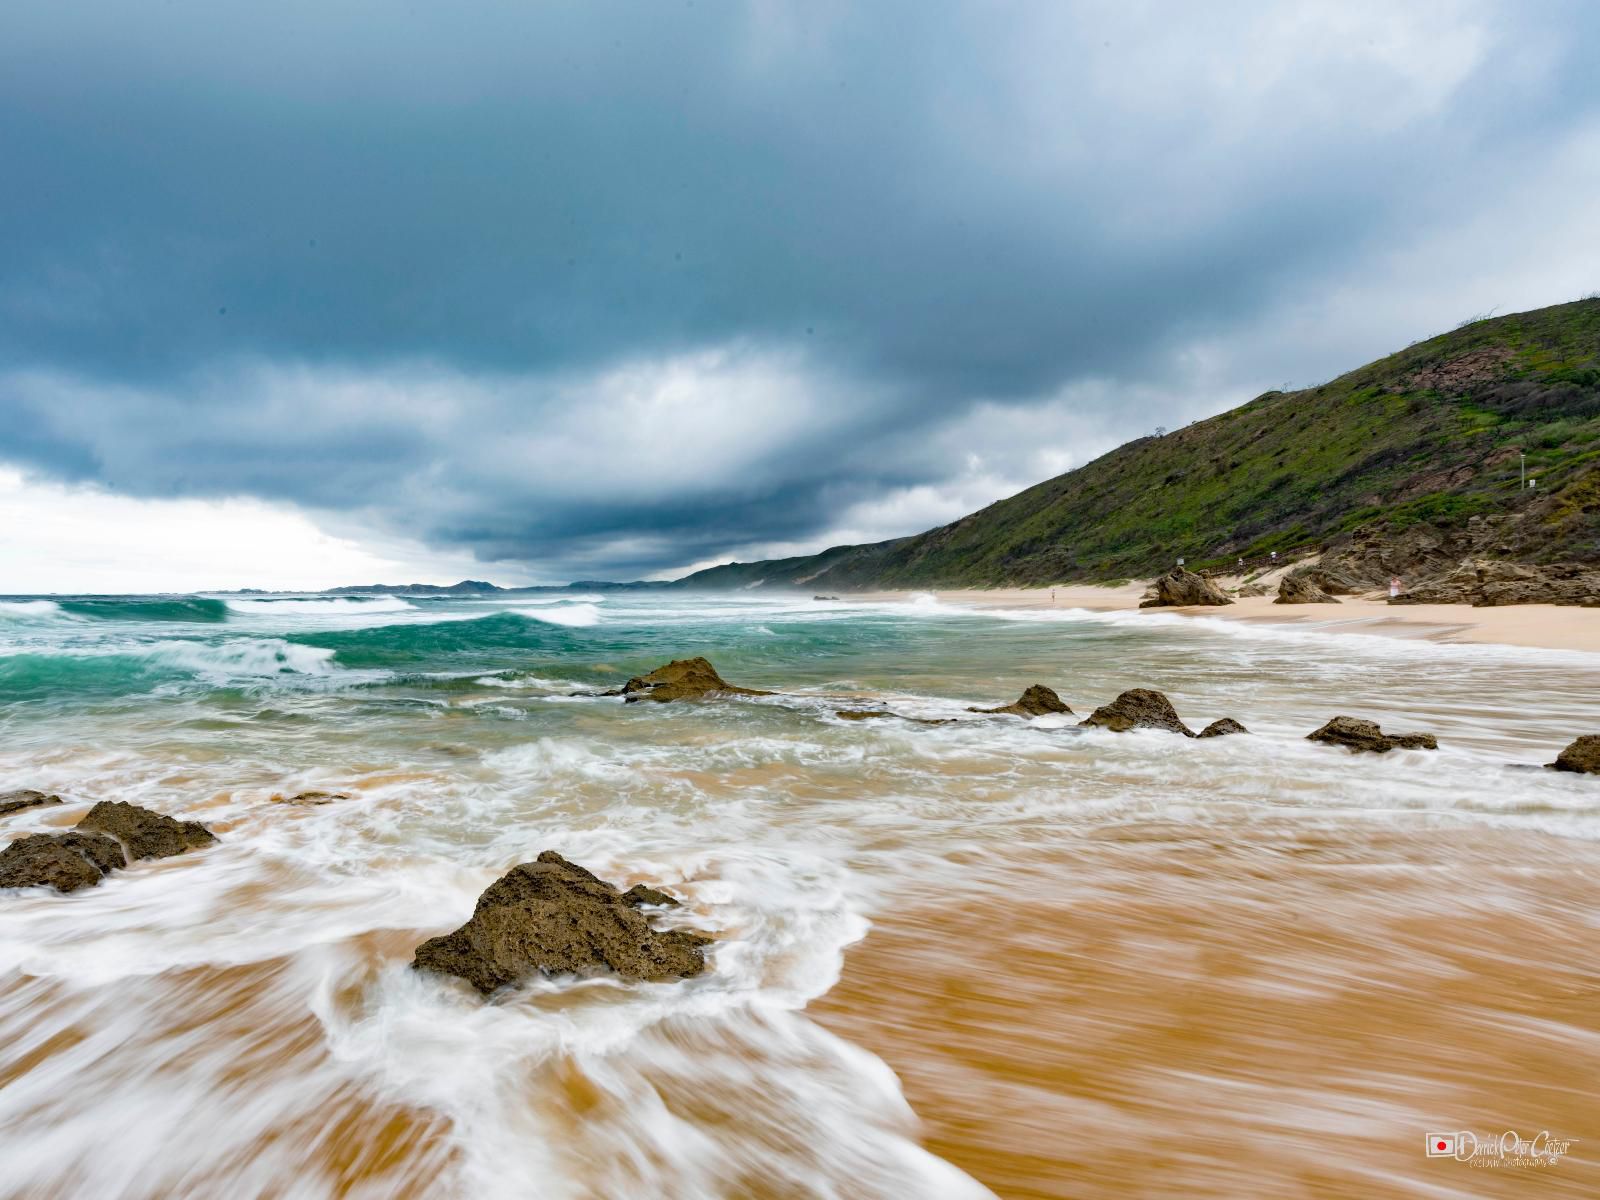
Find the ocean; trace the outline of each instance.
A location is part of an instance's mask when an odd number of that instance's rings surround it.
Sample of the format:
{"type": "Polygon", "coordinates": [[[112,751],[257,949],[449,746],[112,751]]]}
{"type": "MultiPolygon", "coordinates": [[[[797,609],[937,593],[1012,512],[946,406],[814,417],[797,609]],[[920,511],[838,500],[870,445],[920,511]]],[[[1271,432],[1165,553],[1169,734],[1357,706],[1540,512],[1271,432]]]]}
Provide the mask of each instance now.
{"type": "MultiPolygon", "coordinates": [[[[0,787],[58,791],[68,803],[5,817],[6,837],[69,826],[95,800],[125,800],[208,825],[217,846],[118,872],[86,892],[0,894],[0,1193],[21,1197],[926,1197],[1157,1194],[1152,1178],[1187,1195],[1321,1195],[1317,1138],[1408,1137],[1420,1173],[1423,1120],[1476,1117],[1485,1091],[1451,1073],[1450,1046],[1514,1061],[1505,989],[1579,996],[1595,975],[1563,948],[1593,944],[1600,783],[1539,768],[1578,734],[1599,732],[1600,655],[1322,633],[1166,615],[958,609],[926,597],[898,604],[652,591],[483,598],[274,596],[0,598],[0,787]],[[714,934],[707,974],[678,983],[542,980],[493,1001],[407,967],[416,944],[463,922],[490,881],[549,848],[619,884],[659,884],[686,901],[664,921],[714,934]],[[1381,974],[1373,994],[1407,1003],[1417,1049],[1366,1080],[1328,1079],[1314,1100],[1301,1063],[1274,1084],[1272,1057],[1381,974]],[[1234,716],[1250,735],[1203,740],[1077,728],[1080,718],[1131,686],[1164,690],[1191,727],[1234,716]],[[640,705],[594,695],[671,659],[699,655],[764,697],[640,705]],[[1358,756],[1304,740],[1336,713],[1437,734],[1441,749],[1358,756]],[[1044,1029],[1082,1058],[1040,1077],[983,1073],[1044,1029]],[[1144,1148],[1176,1126],[1189,1137],[1187,1156],[1093,1165],[1118,1127],[1144,1148]],[[966,711],[1010,702],[1030,683],[1051,685],[1077,714],[1029,721],[966,711]],[[1210,1014],[1151,1007],[1157,998],[1225,980],[1256,982],[1210,1014]],[[1181,1052],[1201,1057],[1134,1095],[1090,1069],[1114,1061],[1127,1082],[1181,1052]],[[842,720],[835,710],[868,706],[949,724],[842,720]],[[1500,969],[1499,991],[1463,1000],[1449,980],[1500,969]],[[1060,1120],[1095,1124],[1098,1152],[1058,1122],[1017,1130],[1058,1103],[1060,1120]],[[1058,1144],[1042,1190],[1008,1175],[1058,1144]],[[1249,1145],[1278,1147],[1253,1175],[1223,1169],[1249,1145]],[[1424,958],[1427,928],[1464,949],[1447,964],[1424,958]],[[1507,947],[1532,954],[1548,938],[1545,971],[1507,967],[1507,947]],[[323,804],[282,802],[308,790],[345,795],[323,804]],[[1196,1051],[1213,1019],[1229,1045],[1196,1051]]],[[[1525,1118],[1584,1123],[1597,1059],[1597,1027],[1577,1000],[1516,1037],[1561,1051],[1539,1080],[1566,1098],[1525,1118]]],[[[1352,1014],[1346,1052],[1366,1045],[1352,1014]]]]}

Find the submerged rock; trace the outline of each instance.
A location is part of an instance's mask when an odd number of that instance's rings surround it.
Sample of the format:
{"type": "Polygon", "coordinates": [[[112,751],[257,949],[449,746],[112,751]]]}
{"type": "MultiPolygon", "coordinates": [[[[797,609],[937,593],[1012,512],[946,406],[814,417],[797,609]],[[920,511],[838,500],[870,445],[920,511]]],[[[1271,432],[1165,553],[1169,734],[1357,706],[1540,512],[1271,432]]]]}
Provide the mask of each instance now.
{"type": "Polygon", "coordinates": [[[96,804],[74,827],[81,831],[107,834],[122,843],[132,860],[170,857],[216,842],[215,836],[202,824],[192,821],[182,822],[130,803],[102,801],[96,804]]]}
{"type": "Polygon", "coordinates": [[[723,680],[709,661],[702,656],[689,659],[673,661],[645,675],[631,678],[619,691],[607,694],[621,694],[627,702],[650,700],[665,702],[684,699],[696,699],[720,694],[743,695],[769,695],[773,693],[731,685],[723,680]]]}
{"type": "Polygon", "coordinates": [[[111,838],[94,834],[64,832],[27,835],[10,843],[0,854],[0,888],[49,887],[64,893],[97,885],[110,870],[127,865],[122,847],[111,838]]]}
{"type": "Polygon", "coordinates": [[[270,798],[270,802],[274,803],[299,806],[318,806],[327,804],[337,800],[346,800],[352,798],[349,794],[341,792],[328,792],[312,790],[298,793],[292,796],[286,796],[280,793],[273,794],[270,798]]]}
{"type": "Polygon", "coordinates": [[[459,976],[485,995],[538,973],[590,975],[610,972],[630,981],[675,979],[698,975],[705,970],[704,946],[713,940],[703,935],[681,930],[656,931],[635,907],[642,889],[631,889],[632,903],[616,887],[551,851],[545,851],[534,862],[520,864],[496,881],[479,898],[471,918],[454,932],[430,939],[417,948],[412,968],[459,976]]]}
{"type": "Polygon", "coordinates": [[[1548,767],[1555,770],[1600,775],[1600,735],[1585,735],[1579,737],[1566,747],[1548,767]]]}
{"type": "Polygon", "coordinates": [[[1028,687],[1013,704],[993,708],[969,707],[967,711],[976,713],[1017,715],[1028,718],[1052,714],[1072,714],[1072,711],[1053,689],[1036,683],[1028,687]]]}
{"type": "Polygon", "coordinates": [[[1308,740],[1346,747],[1354,752],[1384,753],[1396,748],[1437,750],[1437,740],[1432,734],[1418,733],[1386,735],[1375,722],[1344,716],[1336,716],[1319,729],[1308,735],[1308,740]]]}
{"type": "Polygon", "coordinates": [[[15,812],[35,807],[60,805],[64,802],[59,795],[49,794],[33,789],[22,789],[0,793],[0,816],[5,816],[15,812]]]}
{"type": "Polygon", "coordinates": [[[1235,603],[1213,582],[1207,578],[1181,567],[1176,568],[1154,581],[1155,597],[1141,602],[1140,607],[1183,606],[1220,606],[1235,603]]]}
{"type": "Polygon", "coordinates": [[[1280,579],[1278,594],[1273,603],[1282,604],[1340,603],[1337,599],[1320,587],[1314,578],[1307,574],[1289,574],[1280,579]]]}
{"type": "Polygon", "coordinates": [[[955,718],[921,718],[893,712],[888,710],[835,710],[835,716],[845,720],[858,721],[887,718],[923,725],[944,725],[957,723],[955,718]]]}
{"type": "Polygon", "coordinates": [[[1241,723],[1231,718],[1221,718],[1210,723],[1199,733],[1198,738],[1208,738],[1224,736],[1235,734],[1245,734],[1249,732],[1241,723]]]}
{"type": "Polygon", "coordinates": [[[1164,694],[1150,689],[1131,689],[1120,694],[1114,701],[1098,708],[1079,725],[1101,727],[1120,732],[1140,728],[1160,729],[1192,737],[1196,736],[1179,718],[1174,707],[1164,694]]]}

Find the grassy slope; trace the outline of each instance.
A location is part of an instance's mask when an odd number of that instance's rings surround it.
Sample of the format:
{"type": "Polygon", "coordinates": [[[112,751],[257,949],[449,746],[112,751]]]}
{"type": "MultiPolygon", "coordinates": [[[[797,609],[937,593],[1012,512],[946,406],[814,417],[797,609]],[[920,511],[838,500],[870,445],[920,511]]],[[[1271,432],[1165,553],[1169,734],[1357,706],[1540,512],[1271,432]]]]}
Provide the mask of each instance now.
{"type": "Polygon", "coordinates": [[[859,547],[837,547],[807,558],[712,568],[681,581],[699,587],[802,586],[817,590],[867,586],[997,586],[1152,574],[1182,555],[1194,566],[1311,547],[1379,518],[1399,527],[1422,520],[1445,529],[1478,514],[1527,509],[1514,552],[1527,560],[1600,560],[1600,299],[1593,299],[1480,321],[1413,346],[1312,389],[1265,394],[1240,407],[1158,438],[1145,437],[948,525],[914,537],[859,547]],[[1526,451],[1528,474],[1540,479],[1536,494],[1518,492],[1518,450],[1526,451]]]}

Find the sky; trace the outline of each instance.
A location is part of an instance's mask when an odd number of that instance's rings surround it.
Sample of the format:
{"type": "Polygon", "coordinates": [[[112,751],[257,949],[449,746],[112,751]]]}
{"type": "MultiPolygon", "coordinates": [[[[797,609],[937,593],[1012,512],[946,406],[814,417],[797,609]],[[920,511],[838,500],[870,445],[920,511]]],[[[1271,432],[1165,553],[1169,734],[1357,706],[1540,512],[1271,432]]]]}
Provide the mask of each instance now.
{"type": "Polygon", "coordinates": [[[134,591],[488,579],[504,584],[673,577],[691,568],[921,532],[1095,457],[1124,440],[1231,408],[1268,388],[1315,383],[1474,316],[1552,304],[1600,291],[1600,6],[1582,2],[941,3],[298,0],[7,0],[0,21],[0,592],[134,591]]]}

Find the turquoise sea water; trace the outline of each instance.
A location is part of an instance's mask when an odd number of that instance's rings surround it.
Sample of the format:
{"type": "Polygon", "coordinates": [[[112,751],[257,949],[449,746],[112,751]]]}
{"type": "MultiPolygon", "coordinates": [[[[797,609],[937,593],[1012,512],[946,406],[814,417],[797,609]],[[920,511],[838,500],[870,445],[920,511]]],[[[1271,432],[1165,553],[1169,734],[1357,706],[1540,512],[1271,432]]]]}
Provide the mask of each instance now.
{"type": "Polygon", "coordinates": [[[1592,782],[1531,768],[1600,723],[1600,656],[1352,637],[1147,614],[963,611],[931,601],[886,604],[632,592],[485,599],[277,597],[17,597],[0,600],[0,786],[56,790],[69,804],[6,818],[7,836],[69,824],[94,800],[121,799],[208,823],[222,840],[209,851],[131,869],[71,898],[27,892],[0,897],[0,1074],[8,1185],[19,1195],[746,1195],[754,1171],[779,1195],[984,1195],[981,1187],[917,1147],[915,1121],[884,1064],[806,1018],[803,1007],[835,981],[844,951],[889,907],[937,896],[959,905],[991,884],[981,865],[1151,819],[1205,829],[1264,816],[1308,829],[1391,820],[1596,839],[1600,799],[1592,782]],[[718,934],[711,973],[682,985],[544,982],[492,1004],[406,969],[415,942],[460,923],[496,875],[550,847],[622,884],[648,879],[686,897],[680,922],[718,934]],[[1193,728],[1226,714],[1253,734],[1203,742],[968,714],[967,705],[1005,703],[1034,681],[1052,685],[1081,715],[1130,686],[1164,689],[1193,728]],[[672,658],[705,654],[728,680],[780,695],[662,706],[589,696],[672,658]],[[1442,750],[1357,758],[1303,740],[1336,712],[1438,734],[1442,750]],[[407,1155],[346,1160],[339,1145],[377,1145],[389,1110],[412,1114],[407,1155]],[[833,712],[866,700],[908,715],[957,719],[946,725],[840,721],[833,712]],[[309,789],[350,796],[318,807],[275,802],[309,789]],[[673,1102],[678,1094],[718,1097],[714,1106],[673,1102]]]}

